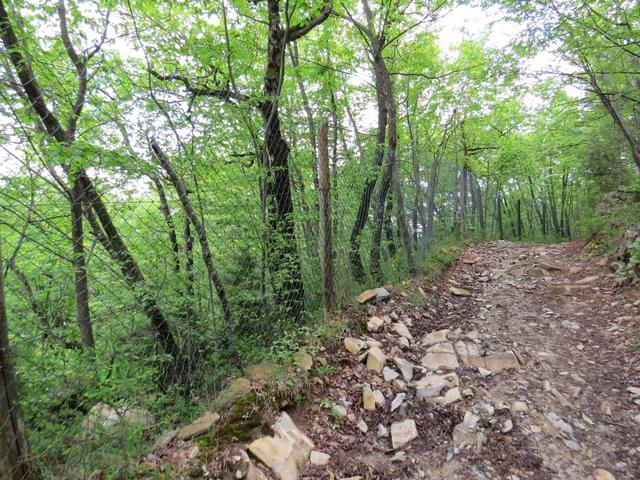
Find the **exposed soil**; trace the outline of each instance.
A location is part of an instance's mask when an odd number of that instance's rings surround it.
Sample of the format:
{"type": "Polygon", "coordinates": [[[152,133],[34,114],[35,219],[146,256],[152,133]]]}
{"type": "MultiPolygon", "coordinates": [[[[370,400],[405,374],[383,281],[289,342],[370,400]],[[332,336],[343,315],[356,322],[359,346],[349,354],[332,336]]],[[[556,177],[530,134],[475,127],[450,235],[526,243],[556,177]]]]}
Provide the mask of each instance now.
{"type": "Polygon", "coordinates": [[[297,424],[313,439],[317,449],[332,455],[329,467],[308,468],[305,478],[339,478],[360,475],[364,478],[493,479],[535,478],[590,479],[595,468],[605,469],[619,479],[640,479],[640,429],[634,417],[640,413],[627,388],[640,385],[639,351],[640,291],[637,286],[616,287],[620,282],[596,259],[589,259],[583,249],[585,243],[542,245],[490,242],[468,248],[462,258],[476,263],[456,262],[438,285],[415,284],[395,291],[392,300],[372,308],[361,317],[364,323],[371,313],[380,317],[393,313],[411,318],[410,330],[417,345],[402,354],[395,346],[397,337],[387,333],[369,335],[381,341],[388,359],[396,353],[418,365],[425,349],[417,344],[423,334],[445,328],[466,332],[478,330],[481,344],[489,351],[514,350],[523,364],[519,369],[502,371],[485,378],[474,368],[459,366],[460,389],[471,388],[475,396],[446,407],[416,399],[409,387],[403,407],[390,414],[388,405],[369,413],[362,408],[362,385],[368,383],[382,390],[389,403],[395,394],[389,384],[357,362],[354,356],[341,351],[329,356],[339,369],[335,375],[323,378],[327,386],[312,393],[314,397],[293,413],[297,424]],[[455,452],[452,437],[454,426],[461,421],[466,411],[486,401],[496,408],[493,416],[481,420],[488,439],[482,448],[455,452]],[[405,418],[415,419],[420,436],[401,449],[407,454],[405,462],[393,463],[390,439],[376,437],[377,424],[389,425],[405,418]],[[348,420],[337,426],[319,406],[321,399],[351,400],[348,420]],[[571,427],[571,434],[559,431],[550,420],[554,414],[571,427]],[[448,293],[451,285],[471,291],[472,297],[457,297],[448,293]],[[526,402],[529,411],[514,413],[508,408],[514,400],[526,402]],[[429,297],[415,302],[416,295],[403,295],[421,286],[429,297]],[[365,435],[355,427],[362,418],[370,430],[365,435]],[[509,433],[500,432],[507,418],[514,423],[509,433]],[[555,390],[562,395],[564,406],[554,394],[555,390]]]}
{"type": "MultiPolygon", "coordinates": [[[[330,345],[315,359],[311,385],[305,401],[289,411],[296,424],[313,440],[315,449],[332,455],[328,466],[307,466],[301,476],[308,479],[337,479],[359,476],[363,479],[590,479],[596,469],[605,469],[617,479],[640,479],[640,395],[634,399],[628,387],[640,387],[639,339],[640,289],[637,285],[625,285],[596,258],[588,257],[583,243],[533,245],[497,241],[471,246],[434,286],[416,281],[390,289],[391,300],[356,311],[350,336],[381,341],[389,366],[397,370],[391,359],[397,355],[415,364],[414,381],[428,373],[420,364],[427,348],[420,341],[424,334],[450,328],[449,342],[461,340],[473,344],[483,352],[515,352],[521,367],[483,376],[477,368],[461,364],[456,370],[464,396],[460,401],[448,405],[417,399],[415,389],[407,385],[405,402],[393,413],[388,406],[400,389],[357,361],[357,356],[346,352],[342,345],[330,345]],[[378,424],[389,428],[391,423],[412,418],[417,425],[418,437],[403,447],[404,457],[392,449],[390,438],[377,436],[378,424]],[[454,429],[469,411],[478,414],[479,421],[474,433],[483,441],[459,449],[453,439],[454,429]],[[361,394],[366,383],[383,392],[387,403],[373,411],[364,411],[361,394]],[[409,328],[413,339],[409,348],[402,350],[392,326],[395,315],[409,328]],[[386,320],[381,333],[367,333],[366,320],[374,315],[386,320]],[[337,419],[329,412],[334,404],[347,405],[347,418],[337,419]],[[451,294],[450,287],[466,289],[471,295],[465,298],[451,294]],[[524,402],[527,411],[515,411],[513,401],[524,402]],[[369,426],[366,434],[356,427],[361,419],[369,426]],[[492,412],[477,413],[487,404],[492,412]],[[324,362],[335,367],[317,368],[324,362]]],[[[214,478],[215,465],[210,464],[208,470],[214,478]]],[[[260,464],[260,469],[268,475],[269,470],[260,464]]]]}

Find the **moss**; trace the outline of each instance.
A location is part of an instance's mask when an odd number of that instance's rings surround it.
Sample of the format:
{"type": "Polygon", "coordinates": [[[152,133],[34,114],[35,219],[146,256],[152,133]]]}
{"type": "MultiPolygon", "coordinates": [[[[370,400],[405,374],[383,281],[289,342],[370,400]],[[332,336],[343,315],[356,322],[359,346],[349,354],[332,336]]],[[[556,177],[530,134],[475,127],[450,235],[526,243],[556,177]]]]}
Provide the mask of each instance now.
{"type": "Polygon", "coordinates": [[[260,412],[264,406],[265,402],[264,397],[258,395],[257,391],[250,391],[250,392],[240,397],[234,401],[230,407],[225,423],[228,424],[232,424],[240,422],[249,422],[257,416],[259,417],[260,412]]]}

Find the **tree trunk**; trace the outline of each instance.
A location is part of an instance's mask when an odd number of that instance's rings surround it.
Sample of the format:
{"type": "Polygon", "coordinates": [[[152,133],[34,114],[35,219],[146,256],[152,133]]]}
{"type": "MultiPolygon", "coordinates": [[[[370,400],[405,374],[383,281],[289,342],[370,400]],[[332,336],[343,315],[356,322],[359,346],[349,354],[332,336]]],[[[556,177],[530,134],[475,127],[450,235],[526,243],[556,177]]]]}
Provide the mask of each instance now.
{"type": "Polygon", "coordinates": [[[304,307],[304,286],[302,280],[301,260],[299,255],[293,217],[293,206],[289,170],[289,146],[282,133],[277,101],[280,94],[283,75],[284,47],[287,40],[281,27],[279,5],[279,0],[268,0],[268,12],[269,34],[267,52],[267,65],[264,77],[263,92],[265,99],[259,106],[264,122],[264,141],[267,150],[266,163],[265,195],[267,206],[269,231],[267,241],[267,259],[271,273],[277,277],[274,295],[275,303],[283,307],[288,317],[300,323],[304,307]]]}
{"type": "Polygon", "coordinates": [[[523,223],[522,219],[521,206],[521,199],[519,198],[516,203],[517,217],[517,237],[520,241],[522,239],[523,223]]]}
{"type": "Polygon", "coordinates": [[[502,200],[501,189],[499,185],[496,194],[496,218],[498,226],[499,234],[499,239],[504,241],[505,236],[503,224],[502,211],[502,200]]]}
{"type": "Polygon", "coordinates": [[[435,198],[439,175],[439,170],[441,162],[441,155],[435,154],[431,166],[429,180],[427,199],[427,210],[426,233],[426,242],[429,249],[432,245],[434,233],[434,220],[435,198]]]}
{"type": "Polygon", "coordinates": [[[396,245],[394,239],[394,235],[392,222],[393,210],[393,195],[388,195],[387,197],[384,218],[384,227],[385,238],[387,243],[387,247],[389,258],[393,258],[397,255],[397,250],[396,245]]]}
{"type": "Polygon", "coordinates": [[[151,177],[157,191],[160,203],[160,210],[164,218],[167,228],[173,256],[173,260],[172,269],[175,274],[179,274],[180,270],[180,248],[178,243],[175,225],[173,219],[162,183],[157,175],[153,174],[151,177]]]}
{"type": "Polygon", "coordinates": [[[73,184],[71,188],[71,235],[72,239],[76,302],[76,317],[80,330],[83,348],[91,349],[95,347],[89,306],[89,291],[84,246],[83,219],[82,208],[84,192],[79,180],[77,174],[71,174],[73,184]]]}
{"type": "MultiPolygon", "coordinates": [[[[203,261],[207,269],[208,275],[211,282],[214,286],[221,305],[225,327],[227,331],[227,337],[230,342],[233,342],[233,333],[232,316],[226,294],[226,290],[219,274],[213,263],[212,255],[203,223],[199,219],[195,210],[188,196],[187,190],[184,184],[174,169],[165,153],[161,149],[157,143],[152,139],[150,142],[151,149],[158,159],[161,165],[175,189],[185,212],[196,232],[202,253],[203,261]]],[[[213,326],[215,334],[215,324],[213,326]]]]}
{"type": "Polygon", "coordinates": [[[26,435],[26,430],[20,406],[18,401],[17,382],[9,343],[7,310],[6,309],[4,287],[4,270],[2,258],[2,250],[0,241],[0,476],[9,480],[24,480],[31,479],[35,480],[41,477],[33,469],[29,452],[26,435]]]}
{"type": "MultiPolygon", "coordinates": [[[[373,163],[370,172],[365,180],[365,185],[350,238],[350,243],[349,256],[354,276],[357,280],[362,281],[365,275],[364,268],[360,256],[360,244],[361,240],[360,235],[366,223],[368,216],[371,200],[378,176],[378,171],[383,161],[385,150],[386,132],[388,116],[387,104],[383,82],[379,75],[374,73],[376,89],[377,103],[377,112],[378,116],[377,127],[376,148],[373,163]]],[[[349,109],[346,110],[352,119],[352,116],[349,109]]]]}
{"type": "Polygon", "coordinates": [[[79,177],[84,190],[87,203],[96,215],[102,229],[94,233],[113,260],[117,262],[126,281],[142,305],[142,309],[150,320],[156,336],[164,352],[172,356],[176,362],[176,366],[179,371],[186,366],[186,359],[182,358],[182,353],[171,331],[169,324],[152,294],[147,287],[145,277],[122,239],[93,183],[85,171],[81,169],[79,177]]]}
{"type": "Polygon", "coordinates": [[[335,291],[334,287],[332,233],[330,184],[328,141],[328,121],[325,119],[321,126],[319,134],[319,187],[320,200],[319,204],[320,210],[322,241],[323,265],[323,282],[324,286],[323,291],[325,310],[327,317],[331,317],[335,309],[335,291]]]}

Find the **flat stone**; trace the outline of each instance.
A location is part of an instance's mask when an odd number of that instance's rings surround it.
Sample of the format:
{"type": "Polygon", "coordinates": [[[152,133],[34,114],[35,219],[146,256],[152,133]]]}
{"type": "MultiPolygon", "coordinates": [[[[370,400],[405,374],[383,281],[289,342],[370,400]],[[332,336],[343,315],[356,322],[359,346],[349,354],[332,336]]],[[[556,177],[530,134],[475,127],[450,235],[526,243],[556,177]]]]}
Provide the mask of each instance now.
{"type": "Polygon", "coordinates": [[[523,412],[527,412],[528,411],[528,407],[526,403],[521,401],[513,401],[511,405],[511,411],[517,413],[523,412]]]}
{"type": "Polygon", "coordinates": [[[394,380],[399,377],[398,373],[392,369],[388,367],[384,367],[382,371],[382,373],[383,377],[386,382],[390,382],[394,380]]]}
{"type": "Polygon", "coordinates": [[[515,354],[511,351],[504,352],[499,352],[490,354],[486,356],[472,355],[465,355],[460,357],[466,366],[477,367],[482,367],[482,368],[495,373],[507,369],[515,369],[519,368],[520,364],[515,354]]]}
{"type": "Polygon", "coordinates": [[[299,476],[299,470],[306,462],[314,446],[313,442],[297,427],[286,412],[282,412],[279,418],[272,428],[274,436],[258,438],[249,445],[249,451],[271,469],[277,479],[284,480],[297,480],[299,476]]]}
{"type": "Polygon", "coordinates": [[[513,428],[513,423],[511,419],[507,419],[504,423],[501,430],[502,433],[509,433],[513,428]]]}
{"type": "Polygon", "coordinates": [[[400,371],[403,377],[406,382],[410,382],[412,380],[413,376],[414,365],[410,362],[399,357],[393,357],[393,361],[400,371]]]}
{"type": "Polygon", "coordinates": [[[393,330],[399,335],[408,339],[412,339],[413,338],[409,330],[405,324],[401,322],[396,322],[398,323],[393,324],[393,330]]]}
{"type": "Polygon", "coordinates": [[[379,301],[383,301],[388,300],[391,296],[390,292],[383,287],[379,287],[375,289],[374,290],[376,294],[376,300],[379,301]]]}
{"type": "Polygon", "coordinates": [[[440,368],[451,369],[456,369],[459,365],[456,355],[451,353],[427,353],[421,360],[421,364],[425,367],[431,370],[436,370],[440,368]]]}
{"type": "Polygon", "coordinates": [[[583,267],[575,266],[571,267],[570,266],[569,273],[571,275],[573,275],[579,273],[583,270],[583,267]]]}
{"type": "Polygon", "coordinates": [[[356,338],[348,337],[343,339],[343,344],[345,348],[349,353],[356,354],[358,353],[367,347],[367,344],[363,340],[356,338]]]}
{"type": "Polygon", "coordinates": [[[487,377],[493,374],[493,372],[487,369],[482,367],[478,367],[478,371],[482,377],[487,377]]]}
{"type": "Polygon", "coordinates": [[[600,468],[595,470],[592,473],[594,480],[616,480],[614,475],[608,471],[600,468]]]}
{"type": "Polygon", "coordinates": [[[376,372],[381,373],[384,367],[386,362],[386,358],[384,353],[379,348],[375,347],[369,350],[367,357],[367,361],[366,365],[368,369],[376,372]]]}
{"type": "Polygon", "coordinates": [[[368,431],[368,426],[364,420],[360,419],[356,425],[359,430],[363,433],[367,433],[368,431]]]}
{"type": "Polygon", "coordinates": [[[373,392],[375,404],[378,406],[384,406],[386,402],[384,395],[381,390],[374,390],[373,392]]]}
{"type": "Polygon", "coordinates": [[[391,412],[393,412],[399,408],[402,404],[403,403],[406,396],[406,394],[404,393],[398,393],[392,401],[391,404],[391,412]]]}
{"type": "Polygon", "coordinates": [[[369,303],[370,302],[377,298],[377,292],[373,289],[369,289],[371,290],[366,290],[361,293],[356,299],[357,302],[361,304],[369,303]]]}
{"type": "Polygon", "coordinates": [[[600,409],[601,412],[606,415],[611,416],[612,414],[611,408],[609,402],[605,400],[601,402],[600,409]]]}
{"type": "Polygon", "coordinates": [[[389,432],[387,428],[384,425],[380,424],[379,424],[377,428],[377,436],[380,438],[386,438],[389,436],[389,432]]]}
{"type": "Polygon", "coordinates": [[[461,392],[458,386],[447,391],[445,395],[443,400],[444,404],[448,405],[462,400],[461,392]]]}
{"type": "Polygon", "coordinates": [[[365,410],[370,411],[374,411],[376,407],[376,403],[374,395],[370,385],[365,385],[363,388],[363,406],[365,410]]]}
{"type": "Polygon", "coordinates": [[[449,332],[449,329],[442,329],[444,330],[435,331],[427,334],[422,337],[421,344],[424,346],[428,346],[447,341],[447,336],[449,332]]]}
{"type": "Polygon", "coordinates": [[[453,345],[449,342],[446,342],[442,343],[436,344],[430,347],[425,351],[428,353],[447,353],[452,354],[454,353],[454,349],[453,345]]]}
{"type": "Polygon", "coordinates": [[[178,430],[176,437],[181,440],[189,440],[207,433],[212,426],[220,420],[220,414],[213,412],[206,412],[205,414],[195,420],[190,424],[183,427],[178,430]]]}
{"type": "Polygon", "coordinates": [[[455,296],[466,297],[470,297],[471,293],[467,290],[463,288],[453,287],[449,287],[449,292],[455,296]]]}
{"type": "Polygon", "coordinates": [[[427,375],[415,383],[414,386],[416,389],[416,395],[418,399],[430,398],[439,396],[442,390],[446,387],[459,386],[459,381],[457,375],[454,373],[443,375],[427,375]]]}
{"type": "Polygon", "coordinates": [[[417,427],[414,420],[408,419],[401,422],[394,422],[391,426],[390,430],[391,430],[392,445],[393,449],[401,448],[413,440],[418,437],[417,427]]]}
{"type": "Polygon", "coordinates": [[[374,348],[372,347],[382,348],[383,346],[384,345],[380,342],[376,340],[374,340],[368,339],[370,340],[366,340],[365,343],[368,348],[374,348]]]}
{"type": "Polygon", "coordinates": [[[581,449],[580,445],[575,441],[573,440],[563,439],[563,442],[567,448],[568,448],[573,451],[580,451],[581,449]]]}
{"type": "Polygon", "coordinates": [[[408,338],[402,336],[398,338],[398,344],[401,349],[406,350],[410,348],[410,343],[408,338]]]}
{"type": "Polygon", "coordinates": [[[310,456],[309,460],[311,464],[318,466],[325,466],[329,463],[330,455],[325,453],[314,450],[310,452],[310,456]]]}
{"type": "Polygon", "coordinates": [[[560,404],[561,406],[569,408],[572,408],[572,404],[568,401],[564,395],[555,388],[551,388],[551,393],[556,399],[560,404]]]}
{"type": "Polygon", "coordinates": [[[374,316],[370,318],[369,319],[367,323],[367,330],[374,333],[380,331],[384,325],[384,321],[378,317],[374,316]]]}

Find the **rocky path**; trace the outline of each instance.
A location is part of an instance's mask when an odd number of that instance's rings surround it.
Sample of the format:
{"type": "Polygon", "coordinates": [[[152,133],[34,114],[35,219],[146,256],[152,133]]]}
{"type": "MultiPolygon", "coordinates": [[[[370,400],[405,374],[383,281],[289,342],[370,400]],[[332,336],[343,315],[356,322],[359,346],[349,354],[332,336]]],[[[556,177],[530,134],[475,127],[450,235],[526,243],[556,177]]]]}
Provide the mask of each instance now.
{"type": "Polygon", "coordinates": [[[636,286],[617,288],[617,279],[596,261],[587,259],[578,243],[539,245],[493,242],[471,247],[437,286],[415,284],[392,292],[391,299],[370,305],[362,315],[362,332],[353,332],[336,353],[324,356],[338,367],[335,374],[318,378],[313,398],[291,415],[314,443],[314,450],[330,455],[304,467],[301,478],[545,479],[640,479],[640,380],[637,351],[640,293],[636,286]]]}
{"type": "MultiPolygon", "coordinates": [[[[640,479],[640,290],[637,285],[625,285],[596,259],[589,259],[580,243],[542,245],[490,242],[470,247],[436,284],[415,282],[362,293],[359,306],[349,313],[351,330],[334,345],[323,345],[313,357],[302,355],[300,373],[307,371],[308,381],[304,401],[271,419],[273,436],[260,426],[253,433],[255,439],[226,449],[207,464],[191,469],[190,477],[199,472],[208,478],[283,479],[506,479],[640,479]]],[[[250,378],[236,380],[232,386],[242,384],[242,393],[262,388],[250,378]]],[[[178,443],[190,459],[199,448],[192,443],[178,443]]]]}

